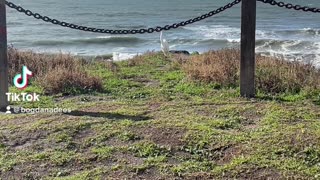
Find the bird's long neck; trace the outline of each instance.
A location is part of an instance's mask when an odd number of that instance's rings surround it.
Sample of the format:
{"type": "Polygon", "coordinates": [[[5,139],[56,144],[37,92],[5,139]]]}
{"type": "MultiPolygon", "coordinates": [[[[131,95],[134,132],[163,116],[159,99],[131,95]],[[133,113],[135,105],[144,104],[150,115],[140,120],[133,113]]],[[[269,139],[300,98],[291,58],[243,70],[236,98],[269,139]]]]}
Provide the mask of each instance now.
{"type": "Polygon", "coordinates": [[[163,42],[163,34],[161,30],[160,35],[160,41],[163,42]]]}

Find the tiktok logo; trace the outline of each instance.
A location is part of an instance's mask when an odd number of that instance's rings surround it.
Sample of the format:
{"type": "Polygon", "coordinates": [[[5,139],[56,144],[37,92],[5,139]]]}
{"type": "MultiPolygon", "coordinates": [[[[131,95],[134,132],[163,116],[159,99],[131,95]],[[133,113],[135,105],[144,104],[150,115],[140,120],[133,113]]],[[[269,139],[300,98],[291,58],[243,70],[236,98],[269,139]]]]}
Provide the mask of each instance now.
{"type": "MultiPolygon", "coordinates": [[[[40,98],[38,94],[34,93],[12,93],[8,92],[7,94],[6,92],[7,99],[10,103],[10,101],[15,102],[24,101],[29,102],[40,101],[40,98]]],[[[15,76],[13,80],[14,86],[21,90],[24,90],[28,85],[28,79],[34,74],[25,66],[23,66],[22,69],[22,73],[15,76]]]]}
{"type": "Polygon", "coordinates": [[[31,71],[25,66],[23,66],[22,71],[22,73],[20,74],[18,74],[14,77],[13,82],[16,87],[21,90],[25,89],[28,85],[28,81],[29,77],[31,77],[33,75],[31,71]]]}

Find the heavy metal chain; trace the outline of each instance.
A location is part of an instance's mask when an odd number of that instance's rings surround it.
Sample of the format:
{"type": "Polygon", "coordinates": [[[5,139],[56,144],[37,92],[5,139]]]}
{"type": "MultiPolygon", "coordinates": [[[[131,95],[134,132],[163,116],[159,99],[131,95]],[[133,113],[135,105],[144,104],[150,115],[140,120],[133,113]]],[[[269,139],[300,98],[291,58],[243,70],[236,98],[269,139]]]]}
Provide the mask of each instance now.
{"type": "Polygon", "coordinates": [[[39,13],[35,13],[29,10],[27,10],[11,2],[5,1],[7,6],[27,15],[28,16],[32,16],[37,19],[43,20],[43,21],[69,28],[84,31],[94,32],[96,33],[117,34],[140,34],[158,32],[174,29],[194,23],[215,15],[220,13],[240,3],[242,1],[240,0],[234,0],[233,2],[229,3],[228,4],[217,9],[202,15],[195,18],[184,21],[177,23],[171,24],[173,25],[158,26],[154,28],[141,29],[119,30],[102,29],[78,25],[66,22],[51,18],[47,16],[40,15],[39,13]]]}
{"type": "Polygon", "coordinates": [[[298,5],[294,5],[290,3],[280,2],[279,2],[275,0],[256,0],[267,4],[270,4],[274,6],[277,6],[285,8],[294,10],[307,12],[320,13],[320,8],[313,8],[305,6],[298,5]]]}

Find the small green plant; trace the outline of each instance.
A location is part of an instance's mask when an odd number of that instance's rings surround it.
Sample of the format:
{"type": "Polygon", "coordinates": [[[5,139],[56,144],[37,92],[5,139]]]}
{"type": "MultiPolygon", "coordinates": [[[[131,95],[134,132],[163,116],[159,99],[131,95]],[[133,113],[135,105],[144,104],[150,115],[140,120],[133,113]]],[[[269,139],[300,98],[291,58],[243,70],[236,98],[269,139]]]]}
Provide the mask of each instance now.
{"type": "Polygon", "coordinates": [[[187,161],[179,165],[175,166],[171,168],[171,170],[175,175],[180,176],[181,176],[186,172],[190,173],[191,172],[207,172],[213,169],[215,165],[212,163],[208,161],[198,162],[200,161],[187,161]]]}
{"type": "Polygon", "coordinates": [[[98,155],[99,159],[106,159],[110,158],[112,154],[115,150],[113,147],[104,146],[102,147],[95,147],[91,149],[93,150],[91,150],[94,154],[98,155]]]}
{"type": "Polygon", "coordinates": [[[50,161],[54,164],[58,166],[62,166],[68,163],[74,159],[75,153],[76,152],[70,151],[64,151],[56,150],[58,151],[49,152],[50,161]]]}
{"type": "Polygon", "coordinates": [[[131,141],[138,140],[139,138],[137,135],[130,132],[125,131],[125,132],[119,134],[118,137],[120,139],[123,141],[131,141]]]}
{"type": "Polygon", "coordinates": [[[60,132],[62,133],[58,133],[56,134],[51,136],[56,143],[66,142],[70,142],[72,139],[72,138],[69,134],[65,132],[60,132]]]}
{"type": "Polygon", "coordinates": [[[169,151],[165,148],[164,147],[160,147],[157,145],[153,143],[149,142],[142,142],[138,143],[134,144],[136,145],[130,146],[128,150],[134,153],[139,157],[152,157],[165,156],[169,155],[169,151]]]}

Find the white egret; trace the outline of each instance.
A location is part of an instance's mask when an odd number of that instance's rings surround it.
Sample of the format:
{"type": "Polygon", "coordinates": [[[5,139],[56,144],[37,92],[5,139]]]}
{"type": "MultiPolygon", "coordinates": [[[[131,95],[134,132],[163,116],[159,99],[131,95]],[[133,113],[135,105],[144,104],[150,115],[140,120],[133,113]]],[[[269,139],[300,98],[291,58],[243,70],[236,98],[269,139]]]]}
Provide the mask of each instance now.
{"type": "Polygon", "coordinates": [[[118,52],[113,52],[113,56],[112,60],[115,61],[119,61],[120,60],[120,56],[118,52]]]}
{"type": "Polygon", "coordinates": [[[163,34],[161,30],[160,35],[160,40],[162,52],[163,52],[165,56],[168,56],[169,54],[169,45],[166,39],[163,39],[163,34]]]}

